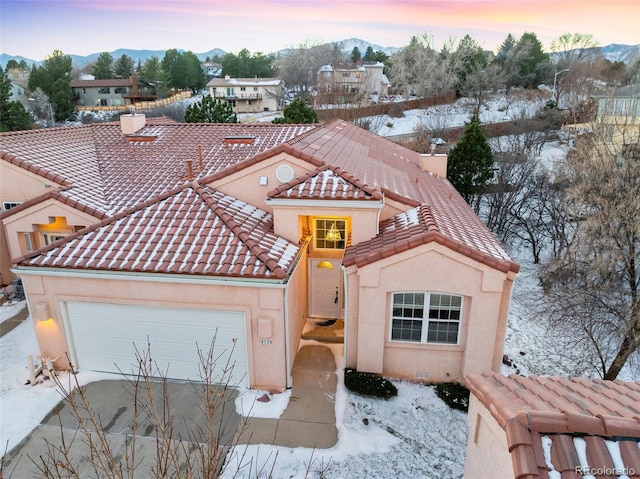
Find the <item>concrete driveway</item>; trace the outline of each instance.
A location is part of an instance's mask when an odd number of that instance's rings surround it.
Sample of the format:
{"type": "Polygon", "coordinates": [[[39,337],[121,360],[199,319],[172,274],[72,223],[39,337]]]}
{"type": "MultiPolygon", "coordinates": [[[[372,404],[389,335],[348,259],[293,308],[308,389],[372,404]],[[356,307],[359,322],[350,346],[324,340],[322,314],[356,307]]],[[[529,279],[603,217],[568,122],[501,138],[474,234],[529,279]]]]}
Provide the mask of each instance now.
{"type": "MultiPolygon", "coordinates": [[[[98,441],[98,435],[90,433],[90,438],[78,430],[79,417],[86,421],[90,414],[81,408],[79,415],[74,412],[68,401],[62,400],[29,435],[6,455],[4,471],[5,477],[21,478],[40,477],[45,463],[60,470],[62,477],[70,477],[69,471],[60,468],[63,463],[71,461],[79,477],[96,477],[91,460],[91,449],[87,443],[98,441]],[[69,460],[65,460],[54,448],[60,448],[63,444],[70,445],[69,460]],[[51,451],[55,460],[45,460],[51,451]]],[[[151,471],[157,469],[158,442],[155,437],[160,433],[138,408],[139,424],[136,429],[135,449],[131,448],[132,425],[136,414],[133,396],[134,388],[125,380],[104,380],[88,384],[85,390],[85,396],[112,450],[115,463],[125,466],[128,457],[135,452],[136,477],[152,477],[151,471]]],[[[189,442],[183,450],[182,463],[188,457],[195,462],[198,456],[198,444],[205,441],[207,420],[202,405],[202,385],[179,382],[166,382],[173,429],[172,438],[189,442]]],[[[220,453],[225,454],[235,435],[241,418],[235,411],[234,401],[238,393],[233,389],[223,390],[215,385],[213,390],[219,403],[214,416],[215,434],[222,446],[220,453]]],[[[149,404],[152,398],[158,412],[162,415],[163,407],[162,383],[155,383],[153,396],[141,391],[139,404],[149,404]]],[[[94,432],[96,428],[90,423],[86,430],[94,432]]],[[[76,400],[81,401],[80,395],[76,394],[76,400]]]]}

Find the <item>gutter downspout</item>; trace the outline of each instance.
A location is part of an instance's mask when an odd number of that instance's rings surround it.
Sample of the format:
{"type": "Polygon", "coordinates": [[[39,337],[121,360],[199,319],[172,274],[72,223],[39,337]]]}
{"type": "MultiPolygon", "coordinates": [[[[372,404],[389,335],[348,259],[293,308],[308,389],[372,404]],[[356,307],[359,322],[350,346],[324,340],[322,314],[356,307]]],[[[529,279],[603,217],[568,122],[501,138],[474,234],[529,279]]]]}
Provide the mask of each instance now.
{"type": "Polygon", "coordinates": [[[343,335],[344,333],[343,354],[343,362],[342,369],[346,368],[348,353],[348,341],[349,337],[348,332],[348,322],[349,304],[348,299],[349,299],[346,268],[343,264],[341,266],[343,278],[344,290],[344,302],[345,306],[344,323],[344,328],[343,335]]]}

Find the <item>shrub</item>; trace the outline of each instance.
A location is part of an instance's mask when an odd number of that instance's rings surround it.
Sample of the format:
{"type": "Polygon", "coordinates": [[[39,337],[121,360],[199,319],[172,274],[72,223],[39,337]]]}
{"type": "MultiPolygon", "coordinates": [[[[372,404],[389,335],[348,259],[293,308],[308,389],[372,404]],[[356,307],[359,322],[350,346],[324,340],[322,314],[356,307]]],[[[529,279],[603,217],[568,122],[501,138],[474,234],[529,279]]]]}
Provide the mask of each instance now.
{"type": "Polygon", "coordinates": [[[384,399],[388,399],[397,395],[397,388],[391,382],[384,378],[371,373],[359,372],[350,368],[345,368],[344,380],[345,386],[351,391],[363,395],[376,397],[384,399]]]}
{"type": "Polygon", "coordinates": [[[446,383],[440,383],[436,385],[435,390],[437,396],[441,399],[451,408],[460,410],[466,412],[468,412],[470,391],[462,385],[452,382],[448,382],[446,383]]]}

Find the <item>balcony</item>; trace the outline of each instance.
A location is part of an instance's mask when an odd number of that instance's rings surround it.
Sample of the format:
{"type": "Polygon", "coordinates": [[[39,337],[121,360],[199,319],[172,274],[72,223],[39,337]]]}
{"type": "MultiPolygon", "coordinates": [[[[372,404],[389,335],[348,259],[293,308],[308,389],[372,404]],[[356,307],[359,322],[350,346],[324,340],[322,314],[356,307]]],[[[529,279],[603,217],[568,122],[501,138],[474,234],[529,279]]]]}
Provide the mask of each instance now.
{"type": "Polygon", "coordinates": [[[217,98],[227,100],[262,100],[262,94],[253,92],[253,93],[242,92],[238,93],[217,92],[213,92],[214,98],[217,98]]]}

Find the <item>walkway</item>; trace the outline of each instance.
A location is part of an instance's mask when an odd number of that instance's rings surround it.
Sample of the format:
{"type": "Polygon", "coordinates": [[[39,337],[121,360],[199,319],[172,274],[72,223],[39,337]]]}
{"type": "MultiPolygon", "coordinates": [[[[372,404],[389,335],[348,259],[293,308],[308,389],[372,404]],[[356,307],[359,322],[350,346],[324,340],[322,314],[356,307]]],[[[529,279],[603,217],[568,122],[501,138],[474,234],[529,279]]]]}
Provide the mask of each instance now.
{"type": "Polygon", "coordinates": [[[293,448],[300,447],[324,449],[334,446],[337,442],[337,433],[335,413],[335,397],[337,382],[335,359],[331,350],[323,345],[306,345],[300,349],[295,359],[292,374],[293,385],[289,404],[279,419],[255,418],[249,419],[247,430],[240,436],[239,443],[262,444],[269,444],[293,448]]]}

